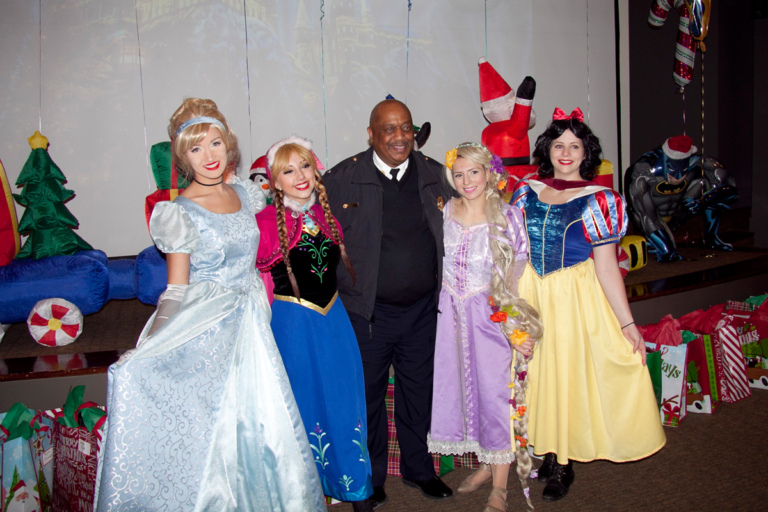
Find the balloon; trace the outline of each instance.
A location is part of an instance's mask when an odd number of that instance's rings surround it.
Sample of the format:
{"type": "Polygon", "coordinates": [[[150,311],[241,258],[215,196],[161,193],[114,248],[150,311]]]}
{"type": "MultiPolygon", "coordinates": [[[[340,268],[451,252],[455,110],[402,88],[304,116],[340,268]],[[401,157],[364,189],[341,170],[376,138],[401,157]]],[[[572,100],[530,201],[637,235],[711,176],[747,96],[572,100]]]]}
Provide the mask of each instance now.
{"type": "Polygon", "coordinates": [[[653,28],[658,28],[663,25],[667,17],[669,10],[673,7],[677,9],[679,14],[678,34],[675,50],[675,59],[673,71],[673,78],[681,93],[692,77],[696,51],[700,43],[702,51],[706,51],[703,40],[706,35],[708,25],[710,9],[710,0],[655,0],[650,9],[648,20],[649,25],[653,28]]]}
{"type": "Polygon", "coordinates": [[[686,0],[686,4],[690,13],[689,20],[689,31],[692,37],[700,42],[702,51],[703,52],[707,51],[703,42],[707,35],[709,20],[711,13],[711,0],[686,0]]]}

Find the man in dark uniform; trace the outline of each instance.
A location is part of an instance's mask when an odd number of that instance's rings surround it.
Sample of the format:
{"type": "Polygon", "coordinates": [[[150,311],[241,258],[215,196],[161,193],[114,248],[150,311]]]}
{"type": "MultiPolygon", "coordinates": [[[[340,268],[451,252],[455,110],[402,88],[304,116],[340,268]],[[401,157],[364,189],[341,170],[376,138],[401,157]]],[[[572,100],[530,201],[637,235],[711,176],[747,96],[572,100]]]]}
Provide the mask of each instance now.
{"type": "Polygon", "coordinates": [[[386,100],[373,107],[368,130],[371,147],[366,151],[343,161],[327,172],[323,178],[333,212],[341,224],[346,248],[356,274],[355,282],[342,264],[338,268],[339,292],[358,339],[365,376],[368,423],[368,443],[372,464],[374,493],[371,499],[375,509],[387,500],[384,488],[387,465],[387,420],[384,400],[391,365],[395,374],[395,421],[402,458],[400,468],[404,483],[418,488],[430,499],[443,499],[452,496],[452,491],[436,476],[426,440],[430,424],[438,290],[441,282],[443,249],[442,206],[452,195],[442,177],[442,165],[414,150],[414,132],[410,110],[398,100],[386,100]]]}

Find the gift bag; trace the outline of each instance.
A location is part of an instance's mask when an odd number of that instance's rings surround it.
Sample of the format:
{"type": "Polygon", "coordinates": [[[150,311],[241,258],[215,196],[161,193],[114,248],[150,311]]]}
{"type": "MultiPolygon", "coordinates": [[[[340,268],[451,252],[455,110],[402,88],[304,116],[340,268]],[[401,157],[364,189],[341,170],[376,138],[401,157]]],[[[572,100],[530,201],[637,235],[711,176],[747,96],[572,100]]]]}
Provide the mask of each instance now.
{"type": "Polygon", "coordinates": [[[661,421],[664,426],[677,427],[686,414],[686,376],[687,372],[686,361],[688,348],[686,344],[675,346],[660,345],[646,342],[646,348],[652,352],[659,352],[660,362],[660,395],[659,400],[661,421]]]}
{"type": "Polygon", "coordinates": [[[661,392],[662,388],[661,373],[661,356],[660,352],[647,350],[646,357],[646,366],[651,377],[652,385],[657,404],[660,408],[661,402],[661,392]]]}
{"type": "Polygon", "coordinates": [[[53,509],[50,488],[53,479],[53,437],[52,433],[53,421],[49,418],[45,418],[17,402],[6,414],[0,415],[0,440],[2,444],[0,451],[0,467],[1,493],[0,509],[4,512],[23,512],[32,511],[49,512],[53,509]]]}
{"type": "Polygon", "coordinates": [[[750,316],[739,337],[742,353],[745,359],[748,383],[751,388],[768,389],[768,305],[759,308],[750,316]]]}
{"type": "Polygon", "coordinates": [[[691,333],[695,338],[688,343],[689,351],[689,367],[695,369],[697,381],[689,381],[689,393],[692,393],[691,402],[688,408],[689,412],[706,413],[713,413],[722,401],[725,388],[723,370],[722,351],[719,346],[717,336],[696,334],[691,333]]]}
{"type": "MultiPolygon", "coordinates": [[[[659,393],[657,399],[659,403],[661,421],[664,426],[677,427],[686,414],[686,380],[687,368],[686,363],[688,346],[683,341],[678,321],[667,315],[657,324],[639,327],[641,333],[647,341],[646,348],[651,354],[651,361],[659,357],[660,364],[654,391],[659,393]]],[[[653,371],[650,376],[653,383],[654,379],[653,371]]]]}
{"type": "MultiPolygon", "coordinates": [[[[707,320],[703,322],[696,319],[698,312],[687,315],[683,318],[694,320],[691,322],[681,319],[684,323],[693,325],[703,335],[709,335],[709,339],[702,338],[704,345],[704,354],[708,357],[707,366],[708,375],[711,385],[715,379],[717,400],[727,402],[735,402],[750,396],[746,365],[741,346],[741,336],[748,320],[757,306],[748,302],[729,301],[724,304],[713,307],[698,316],[707,320]]],[[[705,404],[704,410],[708,409],[705,404]]],[[[697,373],[702,370],[697,369],[697,373]]]]}
{"type": "Polygon", "coordinates": [[[742,352],[740,340],[740,335],[743,331],[745,324],[744,320],[728,315],[724,319],[722,324],[717,328],[716,335],[718,347],[721,352],[723,385],[722,399],[726,402],[734,403],[749,397],[751,393],[747,376],[746,361],[742,352]]]}
{"type": "Polygon", "coordinates": [[[77,386],[70,391],[63,409],[54,411],[57,418],[54,430],[55,447],[54,456],[54,470],[53,503],[55,511],[93,512],[96,494],[96,484],[102,439],[101,430],[106,419],[105,411],[92,402],[82,402],[84,386],[77,386]]]}
{"type": "MultiPolygon", "coordinates": [[[[401,476],[400,467],[401,455],[397,439],[394,415],[394,377],[390,376],[385,401],[388,425],[388,448],[387,475],[401,476]]],[[[441,476],[453,470],[453,459],[439,454],[432,454],[433,461],[436,475],[441,476]]]]}

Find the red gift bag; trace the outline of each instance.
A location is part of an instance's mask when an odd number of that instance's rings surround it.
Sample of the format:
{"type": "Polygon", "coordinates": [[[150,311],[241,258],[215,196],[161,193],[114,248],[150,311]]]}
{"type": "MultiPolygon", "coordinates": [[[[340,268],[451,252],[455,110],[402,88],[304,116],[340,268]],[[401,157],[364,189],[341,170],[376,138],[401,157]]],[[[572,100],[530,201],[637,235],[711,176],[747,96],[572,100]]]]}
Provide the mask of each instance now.
{"type": "Polygon", "coordinates": [[[95,487],[98,464],[98,455],[101,445],[101,432],[95,429],[91,432],[82,427],[73,428],[64,426],[56,423],[54,431],[55,440],[53,502],[55,511],[90,512],[94,510],[95,487]]]}
{"type": "Polygon", "coordinates": [[[54,429],[54,443],[53,511],[84,512],[93,512],[97,488],[96,486],[102,440],[102,432],[107,418],[103,408],[92,402],[83,402],[84,386],[76,386],[69,391],[64,408],[51,411],[56,418],[54,429]]]}

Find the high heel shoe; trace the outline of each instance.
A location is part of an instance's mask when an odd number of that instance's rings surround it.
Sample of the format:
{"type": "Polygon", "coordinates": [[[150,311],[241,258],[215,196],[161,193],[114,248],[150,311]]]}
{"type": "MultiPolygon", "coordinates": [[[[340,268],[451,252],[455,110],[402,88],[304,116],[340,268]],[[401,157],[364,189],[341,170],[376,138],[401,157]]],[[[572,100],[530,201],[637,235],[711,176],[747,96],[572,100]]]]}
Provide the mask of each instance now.
{"type": "Polygon", "coordinates": [[[482,512],[507,512],[507,493],[506,489],[495,486],[493,486],[487,503],[482,512]],[[494,501],[499,502],[499,501],[503,503],[502,508],[497,507],[491,504],[494,501]]]}
{"type": "Polygon", "coordinates": [[[466,493],[473,492],[492,478],[492,476],[489,465],[485,464],[480,464],[479,469],[474,472],[462,481],[457,490],[458,493],[466,493]],[[476,477],[480,475],[482,471],[482,478],[478,480],[476,477]]]}

